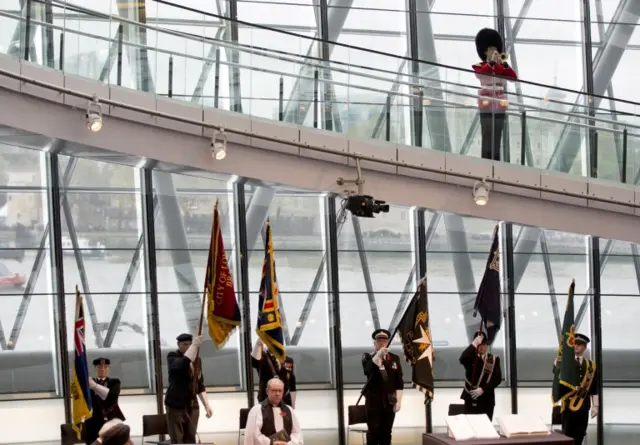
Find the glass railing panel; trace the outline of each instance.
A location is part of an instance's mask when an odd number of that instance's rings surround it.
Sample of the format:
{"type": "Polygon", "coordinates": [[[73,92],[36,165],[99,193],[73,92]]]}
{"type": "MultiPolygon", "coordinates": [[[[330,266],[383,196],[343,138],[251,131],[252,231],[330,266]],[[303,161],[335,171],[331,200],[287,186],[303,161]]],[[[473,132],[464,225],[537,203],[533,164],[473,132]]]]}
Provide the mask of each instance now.
{"type": "Polygon", "coordinates": [[[564,119],[562,115],[543,112],[535,112],[519,113],[511,112],[508,117],[509,121],[508,129],[506,134],[507,138],[504,142],[508,155],[505,162],[551,170],[582,176],[589,176],[589,170],[587,162],[587,145],[586,138],[588,130],[588,122],[586,118],[578,118],[568,121],[564,119]]]}
{"type": "MultiPolygon", "coordinates": [[[[401,56],[406,48],[402,28],[389,47],[371,42],[371,47],[390,54],[381,54],[341,44],[362,44],[344,39],[333,46],[330,62],[321,59],[321,44],[304,35],[294,36],[243,25],[238,28],[238,43],[232,43],[232,26],[219,26],[225,21],[209,14],[161,5],[179,12],[189,26],[159,22],[157,13],[145,16],[140,10],[119,5],[108,15],[67,4],[65,8],[53,0],[53,24],[30,19],[31,35],[48,35],[49,44],[46,48],[41,44],[29,54],[29,61],[103,82],[192,102],[204,107],[217,107],[268,119],[281,120],[343,133],[355,137],[389,141],[478,157],[482,156],[482,122],[479,111],[504,114],[505,127],[499,149],[501,161],[585,176],[595,174],[604,180],[633,182],[640,164],[636,104],[597,99],[590,101],[579,91],[560,94],[560,88],[536,86],[521,80],[480,79],[472,70],[408,61],[401,56]],[[589,159],[586,138],[590,124],[598,146],[597,164],[589,159]],[[493,90],[504,90],[504,96],[478,96],[480,88],[493,90]],[[500,103],[498,107],[485,107],[481,102],[500,103]]],[[[24,58],[23,43],[19,38],[15,49],[14,33],[24,40],[23,28],[17,12],[9,13],[0,10],[0,18],[7,23],[0,35],[3,50],[24,58]]],[[[405,19],[406,11],[385,11],[405,19]]]]}
{"type": "Polygon", "coordinates": [[[0,5],[0,53],[5,54],[17,58],[22,58],[24,53],[22,42],[24,31],[24,22],[20,20],[21,13],[19,0],[3,1],[0,5]]]}
{"type": "MultiPolygon", "coordinates": [[[[81,8],[75,9],[73,4],[66,8],[55,2],[52,6],[53,12],[53,17],[57,17],[51,25],[42,23],[44,27],[51,26],[55,32],[54,42],[59,42],[62,46],[56,51],[58,62],[56,68],[69,74],[109,83],[109,75],[117,59],[119,23],[112,20],[109,15],[85,14],[81,8]]],[[[45,61],[38,61],[46,67],[45,61]]]]}

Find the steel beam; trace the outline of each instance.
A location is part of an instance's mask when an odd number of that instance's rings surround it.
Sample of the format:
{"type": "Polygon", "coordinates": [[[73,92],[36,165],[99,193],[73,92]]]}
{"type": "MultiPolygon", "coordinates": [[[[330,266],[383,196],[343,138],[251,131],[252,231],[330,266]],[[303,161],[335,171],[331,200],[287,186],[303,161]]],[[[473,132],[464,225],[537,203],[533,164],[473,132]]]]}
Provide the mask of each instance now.
{"type": "MultiPolygon", "coordinates": [[[[142,250],[145,243],[145,232],[139,238],[123,283],[122,288],[109,324],[107,330],[103,344],[107,348],[111,347],[121,321],[135,277],[138,273],[140,265],[142,261],[142,250]]],[[[153,218],[150,223],[155,227],[155,222],[159,212],[158,197],[152,194],[153,218]]],[[[142,178],[146,178],[145,174],[142,178]]],[[[145,219],[147,217],[145,212],[145,219]]]]}
{"type": "MultiPolygon", "coordinates": [[[[229,77],[229,88],[230,110],[237,112],[242,113],[242,99],[240,70],[238,66],[240,62],[240,58],[238,50],[226,46],[225,49],[227,60],[232,62],[228,65],[229,77]]],[[[230,20],[226,23],[224,36],[226,40],[236,44],[239,42],[238,29],[238,24],[236,20],[238,19],[238,13],[237,0],[228,0],[228,11],[225,11],[230,20]]]]}
{"type": "MultiPolygon", "coordinates": [[[[313,93],[314,87],[313,82],[315,66],[305,65],[300,68],[299,75],[293,87],[290,98],[286,102],[284,114],[284,121],[302,125],[311,106],[313,99],[313,93]]],[[[353,4],[353,0],[334,0],[327,12],[327,35],[326,40],[333,42],[337,42],[344,26],[344,24],[353,4]]],[[[307,53],[307,57],[318,57],[319,51],[318,42],[315,41],[311,43],[307,53]]],[[[333,45],[329,45],[328,52],[331,53],[334,47],[333,45]]],[[[317,32],[315,38],[319,37],[317,32]]]]}
{"type": "MultiPolygon", "coordinates": [[[[316,299],[320,287],[324,279],[327,269],[327,260],[328,256],[325,250],[308,294],[305,300],[302,310],[291,339],[291,345],[297,346],[309,318],[311,310],[316,299]]],[[[343,208],[337,214],[336,229],[337,233],[336,236],[338,240],[344,224],[347,210],[343,208]]]]}
{"type": "MultiPolygon", "coordinates": [[[[505,31],[507,43],[512,41],[512,47],[507,50],[509,52],[512,66],[515,71],[519,72],[515,41],[524,21],[524,17],[527,15],[533,0],[525,0],[525,1],[520,10],[513,26],[511,26],[511,20],[505,20],[505,31]]],[[[533,155],[531,149],[530,140],[527,128],[525,135],[525,155],[528,165],[534,167],[535,165],[533,155]]],[[[516,96],[521,99],[519,103],[524,103],[522,99],[522,84],[515,81],[516,96]]],[[[502,2],[505,17],[510,17],[509,2],[502,2]]],[[[524,105],[519,105],[520,110],[524,111],[524,105]]],[[[478,115],[475,119],[479,119],[478,115]]]]}
{"type": "Polygon", "coordinates": [[[235,226],[235,242],[236,248],[234,254],[238,267],[235,274],[236,280],[239,284],[238,294],[240,307],[242,311],[240,337],[240,362],[244,371],[241,376],[241,380],[245,385],[248,407],[254,407],[254,376],[251,361],[252,342],[251,337],[251,302],[249,284],[249,256],[250,250],[247,240],[247,213],[245,184],[235,181],[233,185],[233,207],[235,226]]]}
{"type": "MultiPolygon", "coordinates": [[[[611,20],[611,24],[607,33],[607,39],[599,50],[595,57],[593,79],[594,86],[593,93],[599,96],[603,95],[613,76],[635,29],[640,16],[640,0],[621,0],[619,6],[611,20]]],[[[576,119],[570,119],[563,129],[557,145],[547,167],[548,170],[566,172],[570,170],[580,150],[582,136],[571,128],[571,124],[576,119]]],[[[541,228],[525,227],[521,232],[519,239],[515,247],[514,273],[516,289],[517,289],[533,253],[533,248],[541,233],[541,228]]],[[[581,113],[580,98],[571,113],[577,114],[581,113]]],[[[601,101],[601,97],[594,97],[594,107],[598,108],[601,101]]]]}
{"type": "Polygon", "coordinates": [[[371,276],[367,257],[360,224],[358,217],[352,214],[351,219],[353,226],[355,240],[362,270],[369,307],[375,329],[380,329],[380,323],[371,276]]]}
{"type": "MultiPolygon", "coordinates": [[[[618,133],[620,126],[617,124],[618,118],[616,111],[616,102],[612,83],[609,83],[606,90],[609,97],[610,119],[615,122],[612,127],[614,130],[613,136],[616,153],[616,158],[619,166],[618,173],[619,175],[618,180],[622,179],[622,172],[623,164],[622,160],[623,154],[623,149],[620,134],[618,133]]],[[[605,22],[602,4],[602,0],[595,0],[596,14],[596,23],[600,42],[606,40],[606,32],[604,24],[605,22]]]]}
{"type": "MultiPolygon", "coordinates": [[[[457,285],[468,338],[471,339],[477,328],[477,321],[473,316],[476,288],[463,219],[459,215],[445,214],[443,218],[445,223],[447,236],[452,253],[457,285]]],[[[431,139],[431,148],[438,150],[451,152],[451,145],[447,120],[445,109],[440,105],[426,107],[426,119],[431,139]],[[443,134],[442,138],[435,136],[439,134],[443,134]]],[[[417,60],[437,60],[434,37],[430,14],[423,13],[417,16],[416,30],[418,38],[418,51],[417,60]]],[[[425,66],[421,66],[421,75],[435,79],[439,78],[439,69],[433,70],[425,66]]],[[[428,0],[416,0],[417,9],[423,11],[430,11],[428,0]]],[[[428,93],[430,97],[434,97],[437,103],[442,103],[442,91],[433,89],[428,93]]]]}
{"type": "Polygon", "coordinates": [[[0,349],[2,350],[6,350],[7,348],[7,343],[5,334],[2,325],[1,320],[0,323],[0,349]]]}
{"type": "MultiPolygon", "coordinates": [[[[134,256],[140,258],[140,253],[144,247],[145,265],[145,274],[146,290],[145,301],[147,320],[146,326],[147,332],[147,362],[150,387],[154,389],[156,400],[156,412],[161,415],[164,411],[164,390],[163,392],[161,337],[160,332],[156,245],[155,228],[155,222],[158,210],[157,199],[154,195],[153,187],[152,172],[149,168],[142,168],[137,172],[140,178],[141,216],[142,223],[141,238],[143,242],[134,256]]],[[[110,348],[113,338],[109,339],[109,330],[107,336],[110,348]]],[[[113,318],[110,326],[119,324],[120,319],[115,324],[113,318]]],[[[160,440],[165,439],[160,434],[160,440]]]]}
{"type": "Polygon", "coordinates": [[[64,264],[61,246],[61,218],[60,211],[61,205],[60,200],[61,188],[59,158],[57,153],[50,152],[45,154],[47,161],[47,185],[51,232],[49,239],[51,252],[50,264],[52,269],[55,300],[57,304],[54,319],[58,327],[57,334],[57,346],[62,353],[58,354],[54,353],[54,363],[57,356],[60,372],[60,378],[62,385],[62,396],[64,401],[65,419],[67,423],[71,421],[70,371],[67,336],[67,318],[66,299],[64,275],[64,264]]]}
{"type": "Polygon", "coordinates": [[[328,266],[327,299],[327,306],[329,325],[329,343],[331,351],[330,359],[332,363],[333,381],[336,391],[336,409],[338,429],[338,444],[343,445],[347,442],[345,434],[344,397],[344,377],[341,320],[339,275],[338,244],[338,229],[337,224],[342,218],[336,212],[336,197],[331,195],[324,198],[325,209],[323,213],[325,230],[324,237],[326,243],[324,247],[325,254],[329,256],[328,266]]]}
{"type": "MultiPolygon", "coordinates": [[[[191,96],[191,102],[196,103],[200,101],[208,79],[210,78],[211,71],[214,65],[217,61],[216,58],[216,54],[219,54],[219,46],[216,44],[211,44],[207,57],[204,61],[197,83],[191,96]]],[[[224,35],[225,28],[220,27],[213,38],[217,41],[224,35]]]]}

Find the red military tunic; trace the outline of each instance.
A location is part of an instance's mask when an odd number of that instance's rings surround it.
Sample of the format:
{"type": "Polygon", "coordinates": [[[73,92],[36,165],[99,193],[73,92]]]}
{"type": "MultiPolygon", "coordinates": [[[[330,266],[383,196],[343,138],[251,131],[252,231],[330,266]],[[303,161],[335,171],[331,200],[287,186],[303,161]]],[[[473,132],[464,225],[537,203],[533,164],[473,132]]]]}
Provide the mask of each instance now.
{"type": "Polygon", "coordinates": [[[510,79],[517,80],[517,73],[507,64],[496,63],[492,65],[486,62],[481,62],[472,66],[481,84],[481,88],[478,91],[478,107],[483,111],[504,112],[508,107],[508,102],[506,92],[506,79],[497,77],[491,77],[491,75],[502,76],[510,79]]]}

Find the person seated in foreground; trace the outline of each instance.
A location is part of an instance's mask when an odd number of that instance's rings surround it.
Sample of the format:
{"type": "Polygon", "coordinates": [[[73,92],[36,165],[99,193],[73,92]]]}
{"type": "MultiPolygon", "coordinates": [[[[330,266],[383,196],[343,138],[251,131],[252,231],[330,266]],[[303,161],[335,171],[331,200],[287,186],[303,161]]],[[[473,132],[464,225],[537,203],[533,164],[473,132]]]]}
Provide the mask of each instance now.
{"type": "Polygon", "coordinates": [[[273,378],[267,382],[267,399],[256,405],[249,411],[245,432],[245,438],[244,445],[303,445],[303,438],[298,419],[293,408],[283,402],[284,389],[285,385],[279,378],[273,378]]]}

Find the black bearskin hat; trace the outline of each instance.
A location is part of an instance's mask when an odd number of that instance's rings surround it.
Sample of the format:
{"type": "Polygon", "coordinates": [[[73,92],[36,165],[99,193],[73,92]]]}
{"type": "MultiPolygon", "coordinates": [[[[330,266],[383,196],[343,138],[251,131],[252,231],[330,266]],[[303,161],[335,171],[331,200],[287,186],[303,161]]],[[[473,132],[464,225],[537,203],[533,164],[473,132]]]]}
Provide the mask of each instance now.
{"type": "Polygon", "coordinates": [[[476,47],[479,58],[484,61],[486,57],[485,53],[488,47],[493,46],[501,53],[505,52],[504,51],[503,40],[499,33],[495,30],[490,28],[482,28],[477,34],[475,40],[476,47]]]}

